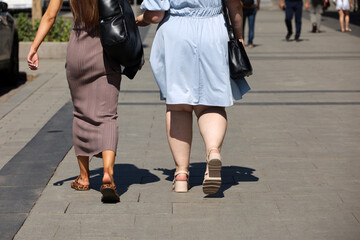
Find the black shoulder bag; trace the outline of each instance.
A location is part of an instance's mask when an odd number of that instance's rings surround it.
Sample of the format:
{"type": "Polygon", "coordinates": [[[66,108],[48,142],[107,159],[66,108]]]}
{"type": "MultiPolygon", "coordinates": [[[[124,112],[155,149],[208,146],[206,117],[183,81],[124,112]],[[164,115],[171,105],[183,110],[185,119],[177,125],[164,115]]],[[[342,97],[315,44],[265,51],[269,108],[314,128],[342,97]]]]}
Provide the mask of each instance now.
{"type": "Polygon", "coordinates": [[[100,23],[100,38],[105,54],[125,68],[121,73],[125,75],[132,80],[143,63],[143,49],[141,39],[138,28],[136,24],[134,15],[128,0],[98,0],[99,15],[100,23]]]}
{"type": "Polygon", "coordinates": [[[229,59],[229,64],[230,76],[232,79],[236,79],[249,76],[252,75],[253,70],[249,59],[247,55],[244,47],[242,43],[237,40],[239,39],[235,39],[234,32],[229,20],[228,11],[226,5],[225,0],[222,0],[223,10],[223,12],[226,24],[229,37],[228,47],[229,59]]]}

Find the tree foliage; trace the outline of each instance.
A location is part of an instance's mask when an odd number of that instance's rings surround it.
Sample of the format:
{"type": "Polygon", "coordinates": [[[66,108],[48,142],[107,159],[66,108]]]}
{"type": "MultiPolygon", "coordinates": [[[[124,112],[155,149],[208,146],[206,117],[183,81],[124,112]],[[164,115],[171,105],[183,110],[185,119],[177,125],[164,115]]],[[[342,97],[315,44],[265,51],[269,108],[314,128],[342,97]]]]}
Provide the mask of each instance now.
{"type": "MultiPolygon", "coordinates": [[[[40,19],[36,19],[31,21],[28,14],[20,13],[16,17],[16,24],[18,32],[19,37],[19,41],[33,41],[40,23],[40,19]]],[[[72,21],[68,19],[62,17],[58,17],[55,22],[53,26],[43,41],[50,42],[67,42],[69,38],[72,27],[72,21]]]]}

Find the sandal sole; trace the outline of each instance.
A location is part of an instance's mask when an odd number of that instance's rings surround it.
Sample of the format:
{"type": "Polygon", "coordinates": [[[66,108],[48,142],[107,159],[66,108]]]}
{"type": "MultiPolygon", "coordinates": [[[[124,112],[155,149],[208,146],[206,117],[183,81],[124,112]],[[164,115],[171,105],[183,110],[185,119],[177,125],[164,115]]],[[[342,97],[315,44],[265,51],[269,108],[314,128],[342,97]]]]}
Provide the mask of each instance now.
{"type": "Polygon", "coordinates": [[[88,191],[91,189],[87,188],[80,188],[76,186],[71,186],[71,188],[77,191],[88,191]]]}
{"type": "Polygon", "coordinates": [[[213,194],[217,193],[221,186],[221,171],[222,163],[220,159],[212,159],[208,161],[208,168],[209,172],[208,176],[205,177],[203,184],[203,192],[206,194],[213,194]]]}
{"type": "Polygon", "coordinates": [[[115,203],[120,201],[120,198],[119,198],[114,190],[110,188],[105,188],[101,190],[102,195],[103,195],[101,199],[102,202],[105,203],[115,203]]]}
{"type": "Polygon", "coordinates": [[[217,180],[213,180],[209,179],[207,180],[205,180],[203,184],[203,192],[208,195],[217,193],[220,188],[221,184],[221,179],[217,180]]]}
{"type": "Polygon", "coordinates": [[[175,181],[173,185],[173,191],[177,193],[184,193],[188,192],[188,182],[186,181],[175,181]]]}

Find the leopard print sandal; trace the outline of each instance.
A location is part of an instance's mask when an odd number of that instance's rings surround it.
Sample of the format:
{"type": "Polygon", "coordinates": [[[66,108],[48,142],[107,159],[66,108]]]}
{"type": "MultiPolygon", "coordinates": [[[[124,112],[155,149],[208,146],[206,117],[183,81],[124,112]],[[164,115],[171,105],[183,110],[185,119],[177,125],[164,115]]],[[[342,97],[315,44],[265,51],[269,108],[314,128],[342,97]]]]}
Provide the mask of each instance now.
{"type": "Polygon", "coordinates": [[[80,176],[78,176],[71,184],[71,188],[72,188],[78,191],[88,191],[89,189],[89,185],[83,185],[79,183],[80,176]]]}

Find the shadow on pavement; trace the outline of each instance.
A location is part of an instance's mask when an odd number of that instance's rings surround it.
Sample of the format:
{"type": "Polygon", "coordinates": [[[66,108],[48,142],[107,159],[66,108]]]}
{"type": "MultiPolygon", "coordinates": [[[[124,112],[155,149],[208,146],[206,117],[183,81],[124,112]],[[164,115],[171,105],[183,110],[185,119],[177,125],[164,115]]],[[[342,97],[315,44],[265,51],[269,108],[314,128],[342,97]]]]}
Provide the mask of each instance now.
{"type": "MultiPolygon", "coordinates": [[[[125,193],[131,185],[136,184],[144,184],[149,183],[156,182],[161,179],[155,175],[151,173],[146,169],[138,169],[135,165],[129,164],[115,164],[114,169],[114,180],[118,190],[118,194],[121,195],[125,193]]],[[[102,184],[103,168],[99,168],[90,171],[90,188],[99,191],[102,184]]],[[[77,176],[68,178],[58,181],[53,184],[55,186],[61,186],[65,182],[76,180],[77,176]]]]}
{"type": "MultiPolygon", "coordinates": [[[[224,197],[224,192],[228,189],[235,185],[237,185],[241,182],[255,182],[259,180],[259,178],[251,174],[256,170],[254,169],[237,166],[222,166],[222,184],[219,191],[215,194],[205,196],[205,198],[220,198],[224,197]]],[[[192,163],[189,168],[190,176],[189,180],[190,188],[202,185],[203,180],[206,167],[206,163],[192,163]]],[[[156,168],[155,170],[163,172],[163,175],[167,175],[166,180],[173,182],[175,169],[156,168]]]]}
{"type": "Polygon", "coordinates": [[[2,96],[14,89],[15,89],[22,85],[26,83],[27,79],[27,76],[25,72],[21,72],[19,73],[19,77],[17,80],[7,79],[2,79],[0,82],[0,96],[2,96]]]}

